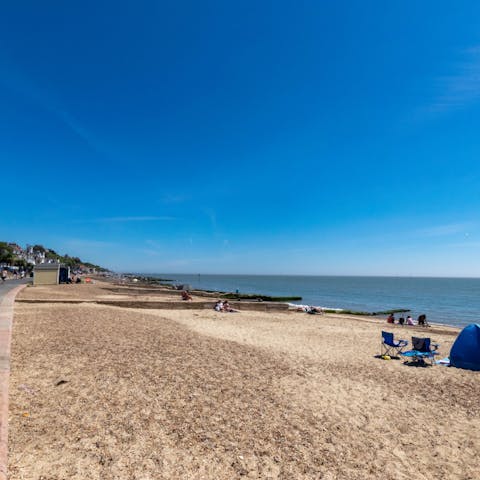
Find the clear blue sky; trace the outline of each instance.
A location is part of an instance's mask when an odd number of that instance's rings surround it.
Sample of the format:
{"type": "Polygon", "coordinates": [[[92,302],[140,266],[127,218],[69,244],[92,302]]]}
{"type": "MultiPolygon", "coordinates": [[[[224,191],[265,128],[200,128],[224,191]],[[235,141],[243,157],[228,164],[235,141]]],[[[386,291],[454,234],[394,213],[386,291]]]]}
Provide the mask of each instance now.
{"type": "Polygon", "coordinates": [[[480,1],[281,1],[57,1],[4,2],[0,19],[0,151],[2,178],[0,213],[0,239],[24,244],[38,243],[120,271],[217,273],[354,274],[480,276],[480,1]]]}

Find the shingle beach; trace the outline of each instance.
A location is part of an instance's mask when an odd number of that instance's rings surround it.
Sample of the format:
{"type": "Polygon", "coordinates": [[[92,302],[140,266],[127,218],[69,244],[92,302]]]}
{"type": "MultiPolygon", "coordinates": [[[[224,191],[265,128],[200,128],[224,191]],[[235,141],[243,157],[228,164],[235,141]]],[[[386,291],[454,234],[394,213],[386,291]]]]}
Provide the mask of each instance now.
{"type": "MultiPolygon", "coordinates": [[[[15,310],[11,364],[9,430],[9,473],[11,480],[110,479],[291,479],[478,479],[480,475],[480,373],[439,366],[423,368],[404,365],[402,360],[379,360],[381,329],[388,329],[384,320],[332,315],[309,315],[297,312],[259,312],[220,313],[206,308],[191,309],[175,308],[179,293],[158,293],[163,301],[172,301],[172,309],[125,308],[94,303],[98,299],[155,300],[155,292],[142,296],[125,289],[120,293],[111,292],[109,283],[98,282],[94,285],[66,285],[26,288],[18,295],[15,310]]],[[[458,330],[438,326],[422,329],[387,325],[398,337],[410,340],[411,334],[427,335],[440,344],[441,356],[447,356],[458,330]]]]}

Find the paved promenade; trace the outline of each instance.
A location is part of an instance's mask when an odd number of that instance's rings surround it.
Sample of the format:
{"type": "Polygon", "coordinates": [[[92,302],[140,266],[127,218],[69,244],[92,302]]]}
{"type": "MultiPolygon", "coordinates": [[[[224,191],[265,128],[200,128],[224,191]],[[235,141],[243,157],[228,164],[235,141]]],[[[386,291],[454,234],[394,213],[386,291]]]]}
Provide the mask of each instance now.
{"type": "Polygon", "coordinates": [[[28,279],[11,280],[7,280],[3,283],[0,279],[0,303],[1,303],[4,297],[8,292],[14,288],[15,288],[20,285],[27,284],[32,282],[32,279],[28,278],[28,279]]]}
{"type": "Polygon", "coordinates": [[[19,280],[10,280],[0,283],[0,480],[7,480],[7,453],[8,449],[7,445],[8,437],[8,389],[10,369],[10,350],[11,336],[13,317],[13,307],[16,294],[27,284],[31,282],[31,279],[23,279],[19,280]]]}

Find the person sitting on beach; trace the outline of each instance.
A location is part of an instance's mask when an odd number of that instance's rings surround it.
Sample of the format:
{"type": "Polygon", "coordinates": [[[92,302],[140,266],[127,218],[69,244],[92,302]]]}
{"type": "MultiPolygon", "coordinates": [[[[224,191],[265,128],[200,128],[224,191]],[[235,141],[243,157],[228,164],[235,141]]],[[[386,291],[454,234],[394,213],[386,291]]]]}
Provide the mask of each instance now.
{"type": "Polygon", "coordinates": [[[307,311],[309,307],[307,306],[297,306],[296,309],[297,312],[307,312],[307,311]]]}
{"type": "Polygon", "coordinates": [[[218,300],[215,305],[214,308],[214,310],[218,312],[223,311],[224,307],[224,305],[222,301],[220,300],[218,300]]]}
{"type": "Polygon", "coordinates": [[[390,314],[387,318],[387,323],[393,324],[395,323],[395,319],[393,314],[390,314]]]}
{"type": "Polygon", "coordinates": [[[237,312],[238,310],[233,309],[230,305],[228,301],[224,301],[223,304],[223,311],[226,312],[237,312]]]}
{"type": "Polygon", "coordinates": [[[402,317],[400,317],[399,320],[399,324],[403,326],[405,322],[405,319],[402,317]]]}
{"type": "Polygon", "coordinates": [[[429,325],[426,319],[426,315],[424,314],[423,314],[418,317],[417,324],[420,326],[429,326],[429,325]]]}
{"type": "Polygon", "coordinates": [[[193,300],[192,299],[192,298],[188,291],[184,290],[181,294],[182,296],[182,300],[189,301],[193,300]]]}
{"type": "Polygon", "coordinates": [[[413,318],[409,315],[408,315],[406,320],[406,324],[410,326],[413,326],[414,324],[413,318]]]}

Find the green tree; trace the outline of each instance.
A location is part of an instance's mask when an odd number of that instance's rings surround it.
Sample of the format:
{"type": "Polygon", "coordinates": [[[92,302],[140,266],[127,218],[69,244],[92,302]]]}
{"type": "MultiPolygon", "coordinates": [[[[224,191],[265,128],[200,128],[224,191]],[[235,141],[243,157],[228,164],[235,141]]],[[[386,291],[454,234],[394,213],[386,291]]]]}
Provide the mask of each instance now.
{"type": "Polygon", "coordinates": [[[0,242],[0,263],[3,263],[10,264],[14,261],[15,257],[13,253],[13,249],[5,242],[0,242]]]}
{"type": "Polygon", "coordinates": [[[20,267],[24,270],[27,270],[29,266],[29,265],[24,259],[16,258],[13,262],[14,265],[20,267]]]}
{"type": "Polygon", "coordinates": [[[46,252],[46,258],[49,259],[53,259],[55,260],[59,258],[59,255],[55,252],[51,250],[50,250],[46,252]]]}
{"type": "Polygon", "coordinates": [[[45,253],[46,251],[45,247],[44,247],[41,245],[34,245],[33,247],[33,251],[37,253],[45,253]]]}

